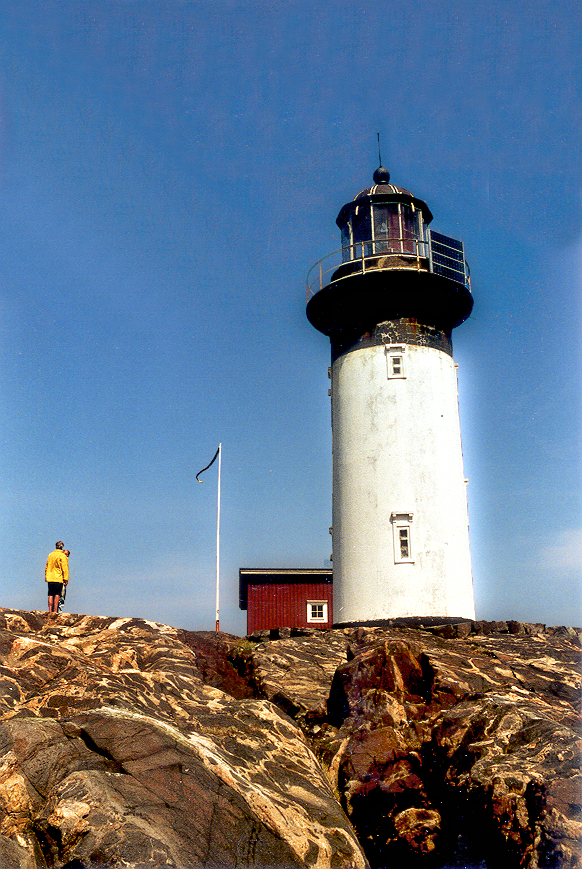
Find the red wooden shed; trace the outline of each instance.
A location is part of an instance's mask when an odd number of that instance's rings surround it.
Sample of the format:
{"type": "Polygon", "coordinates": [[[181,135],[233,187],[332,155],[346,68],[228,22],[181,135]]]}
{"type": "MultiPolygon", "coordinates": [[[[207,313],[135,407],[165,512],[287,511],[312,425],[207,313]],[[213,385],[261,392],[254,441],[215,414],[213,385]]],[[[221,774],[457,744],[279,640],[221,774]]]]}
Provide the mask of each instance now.
{"type": "Polygon", "coordinates": [[[247,635],[256,631],[283,627],[298,628],[310,627],[331,628],[333,624],[333,584],[332,569],[260,568],[241,568],[239,572],[239,608],[247,611],[247,635]]]}

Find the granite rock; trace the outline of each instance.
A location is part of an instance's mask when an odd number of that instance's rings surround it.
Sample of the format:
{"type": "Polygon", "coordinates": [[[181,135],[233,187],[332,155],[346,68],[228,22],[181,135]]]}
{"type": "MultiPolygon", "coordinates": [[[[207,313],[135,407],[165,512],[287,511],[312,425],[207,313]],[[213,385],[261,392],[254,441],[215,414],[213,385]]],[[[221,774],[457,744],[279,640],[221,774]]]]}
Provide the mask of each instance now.
{"type": "Polygon", "coordinates": [[[62,615],[50,621],[40,614],[0,611],[0,851],[7,866],[89,869],[105,866],[188,869],[198,866],[364,867],[366,863],[355,836],[299,726],[267,699],[236,699],[204,681],[195,652],[183,640],[183,632],[141,620],[62,615]]]}
{"type": "Polygon", "coordinates": [[[404,622],[322,631],[276,630],[244,638],[210,632],[190,632],[144,621],[63,615],[50,622],[41,614],[0,610],[0,866],[22,869],[94,869],[103,866],[143,869],[248,866],[376,867],[502,869],[572,869],[582,866],[582,817],[580,629],[515,622],[404,622]]]}
{"type": "Polygon", "coordinates": [[[510,622],[492,623],[464,623],[344,629],[324,633],[313,642],[313,667],[308,664],[310,644],[303,642],[295,654],[292,641],[260,642],[255,649],[258,688],[291,711],[290,698],[298,711],[296,717],[316,752],[373,866],[460,866],[573,869],[582,865],[582,787],[580,723],[580,630],[510,622]],[[317,666],[327,642],[335,665],[344,645],[345,657],[329,680],[329,670],[317,666]],[[328,691],[329,696],[325,714],[318,699],[328,691]],[[307,671],[314,682],[305,690],[302,676],[307,671]]]}

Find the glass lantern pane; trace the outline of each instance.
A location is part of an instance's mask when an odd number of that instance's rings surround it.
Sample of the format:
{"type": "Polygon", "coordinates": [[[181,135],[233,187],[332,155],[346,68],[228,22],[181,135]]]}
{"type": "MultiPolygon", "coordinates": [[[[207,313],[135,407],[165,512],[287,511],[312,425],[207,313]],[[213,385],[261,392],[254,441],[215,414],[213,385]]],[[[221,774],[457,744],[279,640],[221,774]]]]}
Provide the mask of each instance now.
{"type": "Polygon", "coordinates": [[[397,240],[400,234],[398,220],[398,212],[396,204],[384,204],[380,205],[374,205],[373,209],[374,215],[374,223],[375,253],[384,253],[399,249],[399,244],[397,240]]]}
{"type": "Polygon", "coordinates": [[[344,262],[348,261],[352,258],[351,241],[350,224],[348,223],[341,227],[342,260],[344,262]]]}
{"type": "Polygon", "coordinates": [[[414,240],[419,238],[418,213],[408,205],[402,204],[401,207],[402,231],[402,236],[403,250],[410,253],[416,253],[416,246],[414,240]]]}
{"type": "Polygon", "coordinates": [[[371,219],[370,208],[360,206],[352,218],[352,226],[354,250],[352,257],[353,258],[371,254],[371,239],[372,235],[371,228],[371,219]]]}

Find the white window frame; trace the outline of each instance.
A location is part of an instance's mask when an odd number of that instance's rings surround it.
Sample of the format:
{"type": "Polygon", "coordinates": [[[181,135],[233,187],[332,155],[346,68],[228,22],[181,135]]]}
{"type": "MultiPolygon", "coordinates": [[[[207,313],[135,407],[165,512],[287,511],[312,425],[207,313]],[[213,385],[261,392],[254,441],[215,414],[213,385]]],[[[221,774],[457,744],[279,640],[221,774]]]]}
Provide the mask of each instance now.
{"type": "Polygon", "coordinates": [[[307,623],[324,623],[328,621],[328,601],[324,600],[307,600],[307,623]],[[323,615],[321,618],[312,616],[312,606],[322,606],[323,615]]]}
{"type": "Polygon", "coordinates": [[[385,345],[385,349],[387,370],[387,379],[406,379],[406,347],[402,345],[385,345]],[[394,372],[394,359],[400,359],[400,371],[397,373],[394,372]]]}
{"type": "Polygon", "coordinates": [[[393,529],[394,559],[396,563],[414,563],[413,535],[412,531],[413,513],[400,513],[392,512],[390,519],[393,529]],[[408,556],[402,555],[401,535],[402,530],[406,530],[408,543],[408,556]]]}

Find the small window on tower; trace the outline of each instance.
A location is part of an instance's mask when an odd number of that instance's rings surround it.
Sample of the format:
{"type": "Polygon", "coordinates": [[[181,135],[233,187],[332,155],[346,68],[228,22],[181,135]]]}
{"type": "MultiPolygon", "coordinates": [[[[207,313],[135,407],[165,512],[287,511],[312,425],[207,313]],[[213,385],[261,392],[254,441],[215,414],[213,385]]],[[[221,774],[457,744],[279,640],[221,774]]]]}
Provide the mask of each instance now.
{"type": "Polygon", "coordinates": [[[407,527],[400,527],[399,530],[399,536],[400,558],[404,560],[409,559],[410,555],[410,529],[407,527]]]}
{"type": "Polygon", "coordinates": [[[405,379],[405,357],[402,347],[393,347],[395,348],[386,347],[387,373],[388,379],[405,379]]]}
{"type": "Polygon", "coordinates": [[[394,553],[395,563],[410,563],[414,562],[412,546],[412,522],[413,514],[409,513],[394,513],[390,516],[393,527],[394,553]]]}
{"type": "Polygon", "coordinates": [[[307,622],[327,622],[327,601],[307,601],[307,622]]]}

